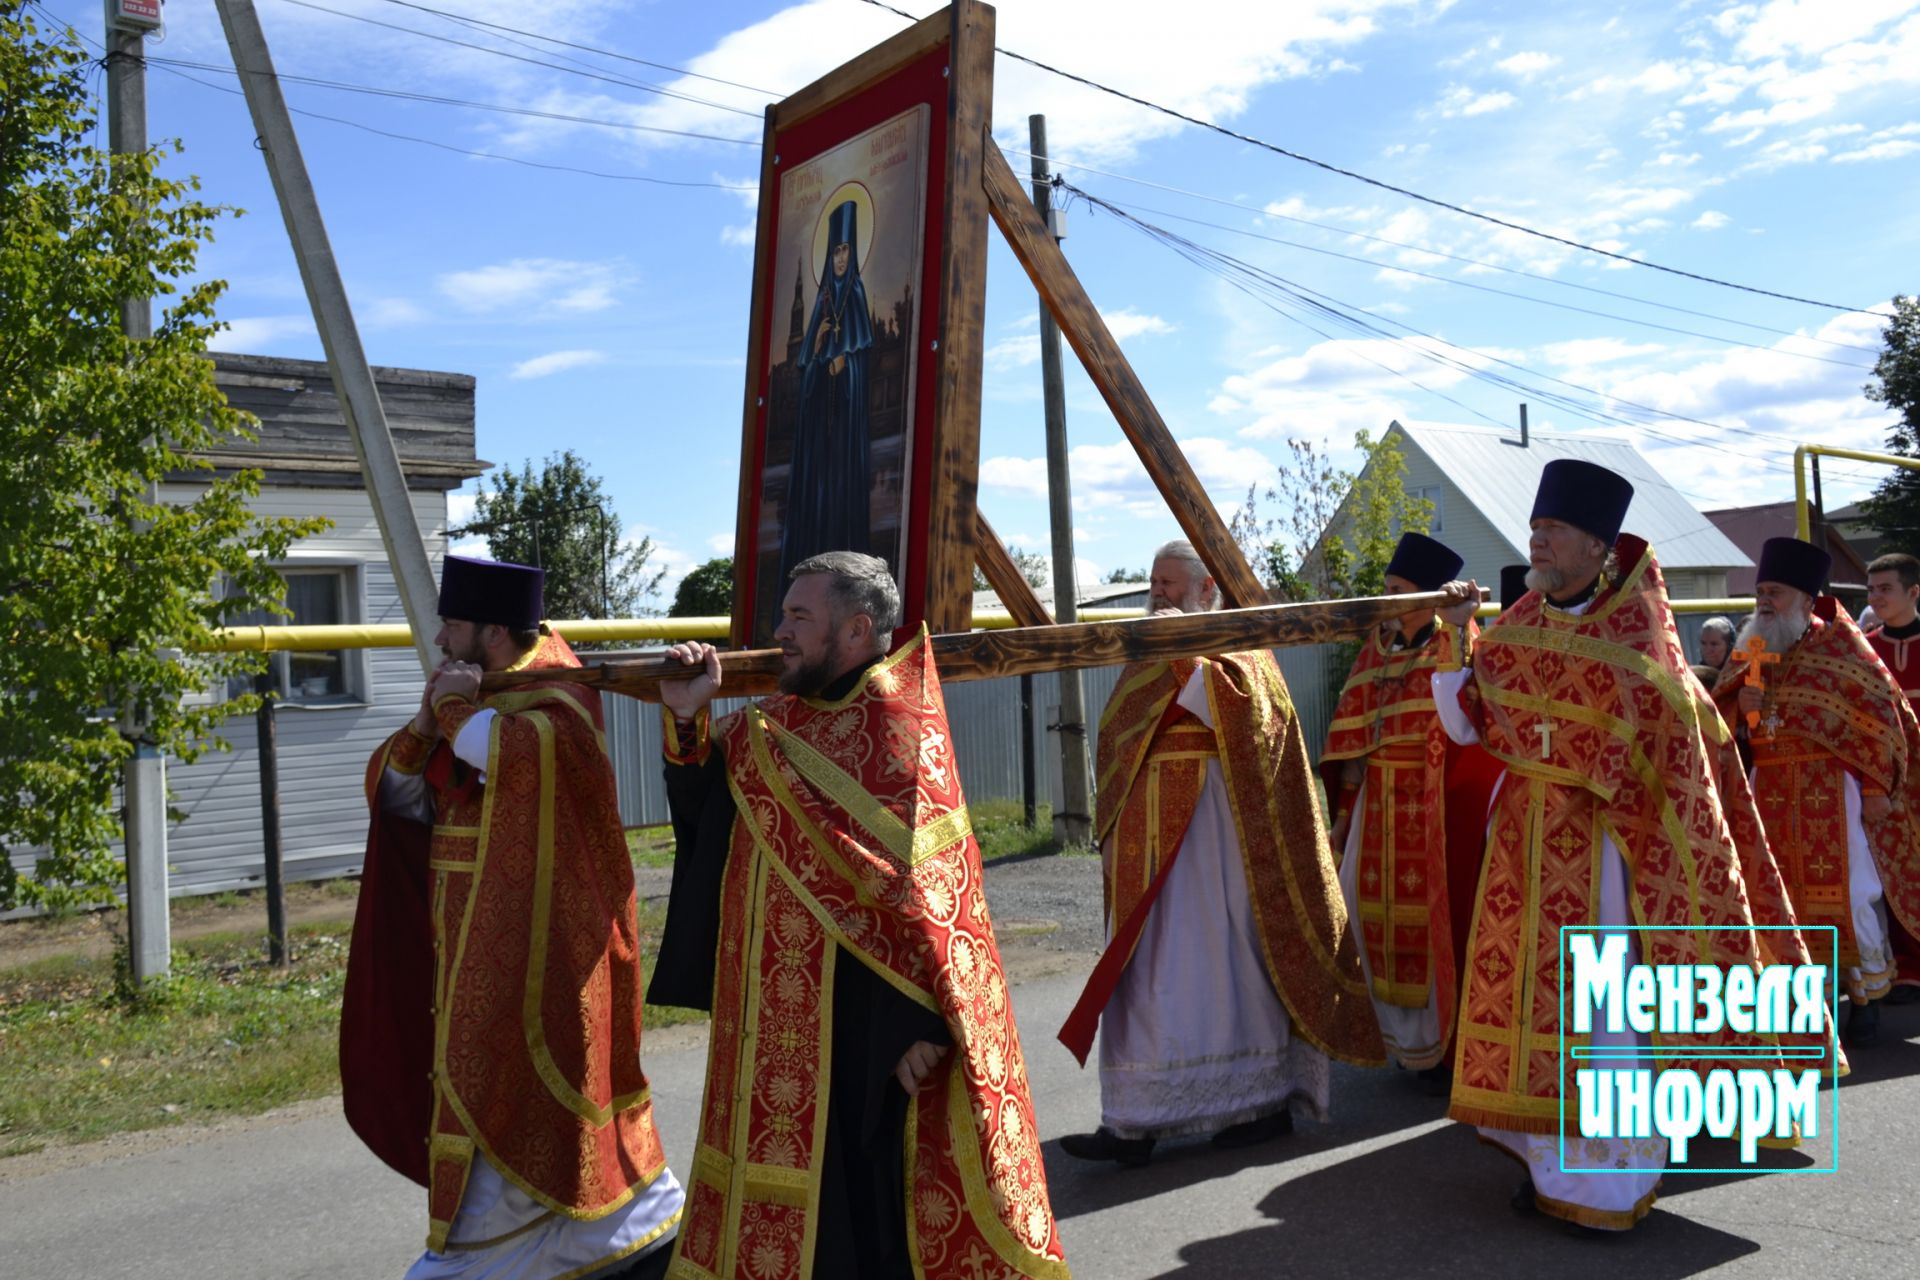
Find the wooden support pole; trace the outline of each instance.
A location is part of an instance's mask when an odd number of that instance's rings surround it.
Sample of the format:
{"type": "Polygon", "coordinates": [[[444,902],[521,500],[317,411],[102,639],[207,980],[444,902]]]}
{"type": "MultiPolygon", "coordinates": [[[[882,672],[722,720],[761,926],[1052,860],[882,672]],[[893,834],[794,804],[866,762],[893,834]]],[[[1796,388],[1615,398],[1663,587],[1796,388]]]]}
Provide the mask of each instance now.
{"type": "MultiPolygon", "coordinates": [[[[168,976],[170,969],[170,916],[167,861],[166,762],[164,754],[144,737],[145,726],[132,715],[123,715],[120,730],[134,746],[122,769],[124,816],[122,827],[127,879],[127,908],[131,975],[137,985],[168,976]]],[[[117,156],[136,156],[148,147],[143,31],[118,24],[108,6],[106,63],[109,148],[117,156]]],[[[121,299],[122,331],[131,340],[142,343],[152,338],[151,297],[142,293],[121,299]]],[[[148,485],[147,500],[158,500],[158,484],[148,485]]]]}
{"type": "Polygon", "coordinates": [[[1121,350],[996,144],[988,137],[985,144],[984,178],[991,215],[1032,281],[1187,536],[1212,573],[1227,603],[1240,608],[1265,603],[1267,595],[1121,350]]]}
{"type": "Polygon", "coordinates": [[[333,380],[423,670],[431,673],[440,659],[431,641],[437,630],[437,588],[369,362],[361,344],[342,279],[252,0],[215,0],[293,248],[333,380]]]}
{"type": "MultiPolygon", "coordinates": [[[[1060,623],[1077,621],[1077,575],[1072,523],[1069,458],[1060,327],[1043,297],[1040,307],[1040,336],[1055,613],[1060,623]]],[[[1059,735],[1062,784],[1062,804],[1052,817],[1056,842],[1063,846],[1083,846],[1091,843],[1093,798],[1084,685],[1079,670],[1057,672],[1058,716],[1052,727],[1059,735]]],[[[1057,247],[1060,238],[1053,212],[1044,115],[1029,116],[1033,204],[1057,247]]]]}
{"type": "MultiPolygon", "coordinates": [[[[1444,591],[1409,595],[1333,600],[1099,622],[1034,626],[933,636],[930,641],[941,680],[955,682],[1269,648],[1333,642],[1360,633],[1411,611],[1442,608],[1451,602],[1444,591]]],[[[582,668],[486,674],[481,689],[490,693],[532,683],[565,682],[656,701],[661,682],[690,678],[691,669],[669,657],[651,657],[617,659],[582,668]]],[[[724,696],[750,696],[773,692],[784,662],[780,649],[726,651],[720,654],[724,696]]]]}
{"type": "Polygon", "coordinates": [[[255,690],[262,697],[256,720],[258,762],[262,809],[262,836],[270,961],[276,967],[285,967],[289,962],[284,885],[281,809],[278,777],[277,740],[274,686],[270,671],[256,675],[255,690]]]}

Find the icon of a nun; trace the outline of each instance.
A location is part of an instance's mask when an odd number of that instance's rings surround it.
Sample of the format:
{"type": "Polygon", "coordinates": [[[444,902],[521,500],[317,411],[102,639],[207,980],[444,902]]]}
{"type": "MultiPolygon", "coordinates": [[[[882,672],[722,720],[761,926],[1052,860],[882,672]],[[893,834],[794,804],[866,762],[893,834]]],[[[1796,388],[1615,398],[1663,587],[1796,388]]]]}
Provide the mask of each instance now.
{"type": "Polygon", "coordinates": [[[864,188],[838,190],[860,197],[830,204],[820,284],[799,351],[800,393],[777,590],[783,593],[792,568],[809,556],[832,550],[869,551],[869,493],[868,361],[873,343],[872,319],[860,273],[860,205],[872,206],[864,188]]]}

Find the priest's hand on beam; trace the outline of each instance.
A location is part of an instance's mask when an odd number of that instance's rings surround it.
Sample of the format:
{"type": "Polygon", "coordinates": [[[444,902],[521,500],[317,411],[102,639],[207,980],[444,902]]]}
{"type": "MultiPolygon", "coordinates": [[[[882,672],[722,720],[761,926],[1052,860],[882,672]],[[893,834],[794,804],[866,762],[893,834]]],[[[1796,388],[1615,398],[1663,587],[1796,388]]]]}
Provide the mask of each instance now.
{"type": "Polygon", "coordinates": [[[683,642],[668,649],[666,656],[688,667],[703,668],[684,680],[662,680],[659,685],[659,696],[663,705],[679,720],[690,721],[712,701],[722,682],[722,671],[718,648],[702,642],[683,642]]]}
{"type": "Polygon", "coordinates": [[[1446,584],[1440,590],[1449,600],[1438,610],[1442,619],[1454,627],[1464,627],[1473,616],[1485,594],[1476,580],[1462,581],[1455,580],[1446,584]]]}
{"type": "Polygon", "coordinates": [[[895,1068],[895,1075],[901,1087],[910,1097],[916,1096],[923,1082],[945,1055],[946,1050],[925,1041],[916,1041],[905,1053],[895,1068]]]}

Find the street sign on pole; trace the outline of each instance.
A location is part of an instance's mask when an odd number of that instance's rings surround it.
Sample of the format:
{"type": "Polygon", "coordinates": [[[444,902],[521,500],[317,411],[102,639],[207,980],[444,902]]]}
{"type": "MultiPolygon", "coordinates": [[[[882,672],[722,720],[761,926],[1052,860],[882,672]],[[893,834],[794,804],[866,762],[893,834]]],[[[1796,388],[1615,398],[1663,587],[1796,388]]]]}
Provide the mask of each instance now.
{"type": "Polygon", "coordinates": [[[106,12],[108,29],[142,34],[160,29],[163,25],[162,0],[106,0],[106,12]]]}

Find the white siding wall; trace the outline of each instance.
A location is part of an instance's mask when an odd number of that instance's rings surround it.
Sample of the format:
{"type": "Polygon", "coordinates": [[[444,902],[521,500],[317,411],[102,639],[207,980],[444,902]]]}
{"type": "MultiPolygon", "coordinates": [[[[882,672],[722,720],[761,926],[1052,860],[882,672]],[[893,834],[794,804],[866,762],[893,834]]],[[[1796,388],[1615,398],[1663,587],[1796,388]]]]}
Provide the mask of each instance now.
{"type": "MultiPolygon", "coordinates": [[[[306,709],[285,706],[276,714],[283,843],[288,879],[312,879],[359,869],[367,827],[362,778],[368,757],[417,707],[424,683],[415,652],[409,648],[365,650],[358,686],[370,699],[362,705],[306,709]]],[[[262,876],[261,809],[254,719],[230,720],[223,733],[234,750],[209,754],[191,766],[170,762],[169,778],[182,819],[170,826],[168,855],[174,894],[202,893],[258,884],[262,876]]],[[[349,594],[349,620],[377,624],[406,622],[368,496],[363,491],[283,488],[262,493],[252,506],[263,515],[325,515],[336,527],[293,548],[287,564],[357,565],[361,591],[349,594]]],[[[443,492],[412,492],[414,511],[436,571],[446,545],[447,505],[443,492]]],[[[170,495],[190,500],[193,490],[183,488],[170,495]]]]}

